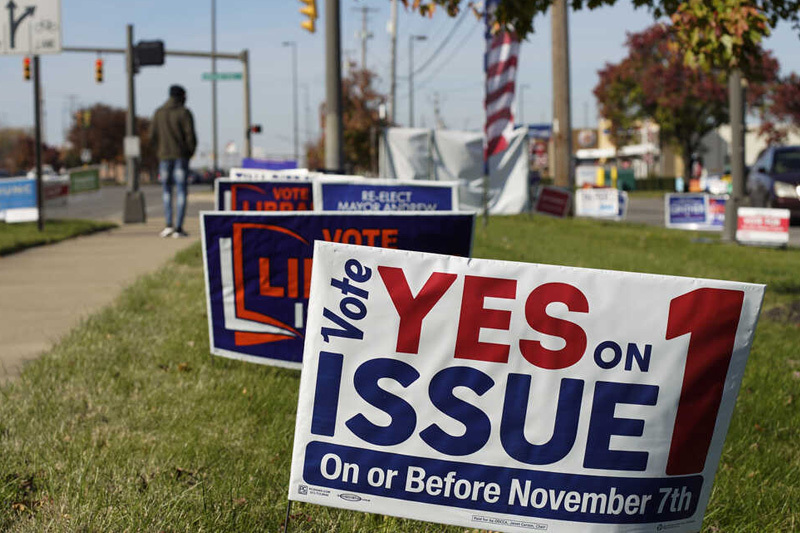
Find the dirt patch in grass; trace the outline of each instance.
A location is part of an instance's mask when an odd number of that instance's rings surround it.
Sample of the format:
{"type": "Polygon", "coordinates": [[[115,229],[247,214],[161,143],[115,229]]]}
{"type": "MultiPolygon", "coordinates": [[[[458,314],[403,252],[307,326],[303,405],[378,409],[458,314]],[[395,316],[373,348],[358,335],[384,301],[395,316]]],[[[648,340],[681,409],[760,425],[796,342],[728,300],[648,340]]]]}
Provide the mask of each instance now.
{"type": "Polygon", "coordinates": [[[800,299],[785,304],[774,307],[764,312],[764,316],[769,319],[778,322],[791,324],[800,326],[800,299]]]}

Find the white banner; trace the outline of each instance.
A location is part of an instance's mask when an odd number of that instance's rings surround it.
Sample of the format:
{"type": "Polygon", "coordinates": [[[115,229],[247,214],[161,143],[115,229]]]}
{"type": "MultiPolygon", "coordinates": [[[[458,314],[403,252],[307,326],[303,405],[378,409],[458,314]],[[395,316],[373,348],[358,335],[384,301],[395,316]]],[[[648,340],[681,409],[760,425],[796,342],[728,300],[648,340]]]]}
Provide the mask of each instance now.
{"type": "Polygon", "coordinates": [[[752,341],[764,291],[763,285],[475,259],[316,242],[289,492],[290,499],[349,509],[505,532],[699,531],[752,341]]]}

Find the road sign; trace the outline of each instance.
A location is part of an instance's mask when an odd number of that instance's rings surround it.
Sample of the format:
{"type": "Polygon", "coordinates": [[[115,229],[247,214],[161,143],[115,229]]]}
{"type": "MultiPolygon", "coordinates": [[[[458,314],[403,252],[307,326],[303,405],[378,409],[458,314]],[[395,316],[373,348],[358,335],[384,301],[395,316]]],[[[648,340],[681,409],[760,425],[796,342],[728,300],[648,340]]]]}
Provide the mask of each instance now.
{"type": "Polygon", "coordinates": [[[242,73],[238,72],[227,72],[209,73],[207,72],[202,74],[202,78],[204,81],[217,80],[242,80],[242,73]]]}
{"type": "Polygon", "coordinates": [[[0,54],[34,55],[61,52],[61,9],[60,0],[9,0],[4,4],[0,4],[0,54]]]}

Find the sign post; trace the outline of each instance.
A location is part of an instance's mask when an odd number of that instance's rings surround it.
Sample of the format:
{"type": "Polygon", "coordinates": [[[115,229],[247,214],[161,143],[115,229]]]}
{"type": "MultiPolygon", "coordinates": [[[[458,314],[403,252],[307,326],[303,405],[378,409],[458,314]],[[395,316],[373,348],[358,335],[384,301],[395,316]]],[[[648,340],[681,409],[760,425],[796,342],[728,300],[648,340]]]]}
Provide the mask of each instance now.
{"type": "Polygon", "coordinates": [[[40,54],[61,52],[61,17],[60,0],[24,0],[19,5],[13,0],[9,0],[4,6],[6,13],[0,16],[0,55],[33,55],[33,75],[35,147],[34,152],[37,186],[37,226],[40,232],[44,229],[43,194],[41,164],[41,117],[40,54]]]}

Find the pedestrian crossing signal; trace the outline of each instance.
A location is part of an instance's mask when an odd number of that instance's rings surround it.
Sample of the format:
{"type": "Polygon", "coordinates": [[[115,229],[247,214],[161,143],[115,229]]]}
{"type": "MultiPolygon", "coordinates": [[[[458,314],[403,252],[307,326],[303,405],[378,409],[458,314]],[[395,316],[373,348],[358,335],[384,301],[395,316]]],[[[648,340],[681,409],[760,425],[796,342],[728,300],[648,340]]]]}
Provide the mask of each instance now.
{"type": "Polygon", "coordinates": [[[318,17],[316,2],[316,0],[299,0],[306,6],[299,10],[301,14],[305,15],[308,19],[301,22],[300,27],[311,33],[315,33],[315,22],[318,17]]]}
{"type": "Polygon", "coordinates": [[[96,81],[98,84],[103,82],[103,60],[98,58],[95,63],[95,77],[96,81]]]}
{"type": "Polygon", "coordinates": [[[24,57],[23,62],[23,68],[24,80],[29,81],[31,78],[31,61],[30,57],[24,57]]]}

